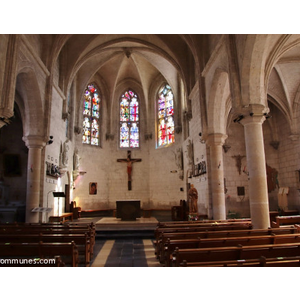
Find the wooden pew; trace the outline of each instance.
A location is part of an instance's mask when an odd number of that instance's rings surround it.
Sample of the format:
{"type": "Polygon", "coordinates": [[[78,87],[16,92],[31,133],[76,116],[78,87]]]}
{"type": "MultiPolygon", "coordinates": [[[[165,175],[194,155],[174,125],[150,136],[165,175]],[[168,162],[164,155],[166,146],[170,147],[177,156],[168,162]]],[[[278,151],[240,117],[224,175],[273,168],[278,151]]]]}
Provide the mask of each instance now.
{"type": "Polygon", "coordinates": [[[184,232],[201,231],[230,230],[240,230],[251,229],[252,227],[251,223],[245,222],[247,223],[235,223],[231,222],[233,223],[228,223],[220,224],[222,223],[214,224],[201,224],[198,226],[194,225],[192,226],[188,225],[186,226],[164,227],[157,227],[155,230],[155,237],[156,241],[159,239],[162,233],[173,232],[184,232]]]}
{"type": "Polygon", "coordinates": [[[255,245],[276,244],[300,243],[300,232],[295,234],[268,235],[256,236],[228,237],[220,238],[204,238],[192,239],[172,240],[168,240],[164,247],[164,251],[162,253],[163,256],[160,260],[161,263],[165,263],[166,266],[170,266],[172,257],[172,254],[176,248],[181,249],[211,248],[218,247],[227,247],[240,245],[245,246],[255,245]]]}
{"type": "Polygon", "coordinates": [[[180,267],[300,267],[300,256],[290,257],[283,257],[267,258],[262,256],[262,257],[255,259],[248,259],[236,260],[226,261],[204,262],[188,262],[184,260],[180,265],[180,267]]]}
{"type": "Polygon", "coordinates": [[[177,240],[182,239],[205,238],[230,237],[249,236],[266,235],[277,234],[275,235],[284,234],[291,234],[300,232],[300,226],[293,226],[289,227],[276,228],[262,229],[257,229],[235,230],[228,230],[200,231],[178,232],[166,232],[162,233],[160,237],[157,241],[155,247],[155,256],[159,259],[163,250],[163,247],[169,238],[171,240],[176,238],[177,240]]]}
{"type": "Polygon", "coordinates": [[[1,259],[8,258],[12,259],[13,258],[36,258],[36,257],[44,259],[45,258],[52,258],[59,255],[63,258],[66,264],[68,259],[70,260],[70,264],[73,268],[78,266],[78,251],[77,247],[74,242],[68,243],[46,243],[40,242],[38,243],[0,243],[0,247],[1,259]]]}
{"type": "Polygon", "coordinates": [[[279,257],[300,256],[300,243],[292,243],[290,244],[259,245],[251,246],[243,246],[221,247],[209,248],[187,249],[175,249],[172,260],[172,266],[178,267],[185,260],[188,262],[223,261],[233,260],[250,259],[256,259],[262,256],[268,258],[275,257],[279,257]]]}
{"type": "Polygon", "coordinates": [[[67,213],[63,213],[57,216],[50,216],[49,218],[49,222],[61,222],[63,223],[67,221],[73,221],[73,212],[69,212],[67,213]]]}
{"type": "Polygon", "coordinates": [[[20,224],[0,224],[0,234],[18,233],[17,232],[26,234],[27,233],[32,234],[30,233],[53,234],[83,234],[83,235],[87,234],[90,240],[90,247],[91,259],[93,256],[93,251],[95,243],[95,235],[96,237],[95,225],[94,223],[86,224],[63,224],[41,223],[32,223],[34,224],[26,223],[22,223],[20,224]]]}
{"type": "Polygon", "coordinates": [[[211,224],[222,223],[220,224],[238,222],[238,223],[247,222],[245,223],[251,222],[251,219],[249,218],[246,218],[242,219],[235,219],[217,220],[206,219],[194,221],[175,221],[159,222],[157,226],[160,227],[170,227],[174,225],[177,226],[177,225],[190,224],[211,224]]]}
{"type": "Polygon", "coordinates": [[[37,226],[31,226],[5,227],[1,227],[0,225],[0,235],[17,235],[15,234],[24,235],[28,234],[43,235],[76,235],[74,236],[81,235],[84,239],[86,235],[89,241],[89,248],[90,258],[94,257],[93,256],[93,252],[95,243],[95,232],[90,229],[73,228],[63,228],[65,227],[57,228],[49,228],[42,226],[41,227],[37,226]]]}
{"type": "Polygon", "coordinates": [[[199,227],[204,226],[202,227],[209,226],[221,226],[228,225],[235,226],[239,224],[243,225],[251,225],[251,221],[250,219],[240,220],[241,219],[233,221],[231,220],[216,221],[212,220],[192,221],[184,221],[170,222],[158,223],[157,229],[158,228],[169,228],[188,227],[199,227]]]}
{"type": "Polygon", "coordinates": [[[16,233],[18,234],[0,235],[0,243],[37,243],[41,242],[46,243],[65,243],[74,242],[76,245],[78,250],[79,262],[86,266],[90,266],[91,256],[91,248],[90,241],[87,234],[46,234],[20,234],[16,233]]]}
{"type": "Polygon", "coordinates": [[[271,227],[277,228],[284,225],[291,225],[300,224],[300,215],[295,215],[293,216],[278,216],[277,215],[275,223],[274,220],[271,225],[273,226],[271,227]]]}

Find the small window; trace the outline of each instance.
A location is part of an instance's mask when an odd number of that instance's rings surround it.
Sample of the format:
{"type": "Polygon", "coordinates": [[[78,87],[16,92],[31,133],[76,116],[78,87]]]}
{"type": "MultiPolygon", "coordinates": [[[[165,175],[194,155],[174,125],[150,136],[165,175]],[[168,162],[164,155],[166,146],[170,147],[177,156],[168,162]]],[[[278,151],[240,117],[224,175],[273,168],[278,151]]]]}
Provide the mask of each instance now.
{"type": "Polygon", "coordinates": [[[241,187],[237,187],[237,195],[240,196],[245,196],[245,187],[243,186],[239,186],[241,187]]]}

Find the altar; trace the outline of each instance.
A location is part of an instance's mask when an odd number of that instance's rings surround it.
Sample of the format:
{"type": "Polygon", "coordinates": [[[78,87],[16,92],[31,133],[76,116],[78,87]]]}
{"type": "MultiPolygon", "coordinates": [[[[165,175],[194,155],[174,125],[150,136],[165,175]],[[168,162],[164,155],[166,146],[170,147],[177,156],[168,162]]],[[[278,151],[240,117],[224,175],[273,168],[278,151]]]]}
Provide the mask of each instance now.
{"type": "Polygon", "coordinates": [[[140,204],[140,200],[119,200],[121,201],[116,201],[116,218],[121,218],[122,221],[135,221],[137,217],[138,218],[141,218],[141,211],[140,204]]]}

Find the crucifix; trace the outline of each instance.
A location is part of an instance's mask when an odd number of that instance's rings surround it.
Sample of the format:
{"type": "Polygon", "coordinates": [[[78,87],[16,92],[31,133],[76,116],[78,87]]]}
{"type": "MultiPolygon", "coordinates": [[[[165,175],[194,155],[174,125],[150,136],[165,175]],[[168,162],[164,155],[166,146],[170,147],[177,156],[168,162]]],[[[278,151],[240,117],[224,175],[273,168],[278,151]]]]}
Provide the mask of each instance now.
{"type": "Polygon", "coordinates": [[[128,190],[131,190],[131,180],[132,182],[131,178],[132,168],[132,163],[136,162],[140,162],[143,160],[139,159],[131,159],[131,151],[127,151],[127,158],[125,159],[117,159],[117,162],[123,162],[127,163],[127,167],[128,181],[128,190]]]}

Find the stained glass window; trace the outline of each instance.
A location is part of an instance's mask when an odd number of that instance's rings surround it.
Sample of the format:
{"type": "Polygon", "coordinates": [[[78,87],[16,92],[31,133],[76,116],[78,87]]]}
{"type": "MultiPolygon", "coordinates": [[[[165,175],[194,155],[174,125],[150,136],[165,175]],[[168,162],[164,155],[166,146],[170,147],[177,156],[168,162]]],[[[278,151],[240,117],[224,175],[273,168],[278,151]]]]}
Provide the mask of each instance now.
{"type": "Polygon", "coordinates": [[[166,85],[162,87],[159,91],[157,104],[158,110],[158,147],[165,146],[175,142],[174,125],[174,104],[173,93],[170,86],[166,84],[166,85]]]}
{"type": "Polygon", "coordinates": [[[84,97],[83,118],[83,130],[82,143],[86,144],[95,145],[99,145],[99,129],[100,107],[100,98],[98,92],[96,88],[93,84],[89,84],[85,91],[84,97]]]}
{"type": "Polygon", "coordinates": [[[139,103],[137,95],[132,91],[128,90],[121,96],[120,105],[120,148],[139,148],[139,103]]]}

